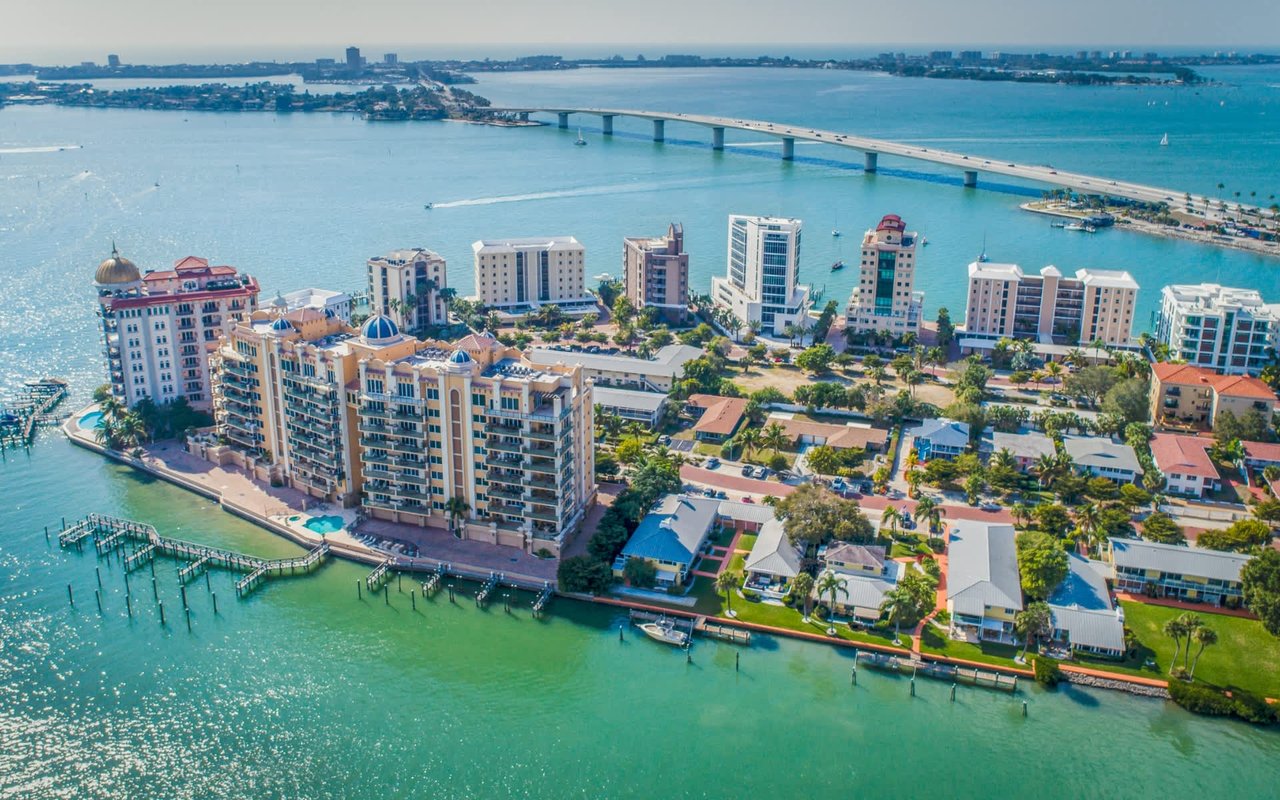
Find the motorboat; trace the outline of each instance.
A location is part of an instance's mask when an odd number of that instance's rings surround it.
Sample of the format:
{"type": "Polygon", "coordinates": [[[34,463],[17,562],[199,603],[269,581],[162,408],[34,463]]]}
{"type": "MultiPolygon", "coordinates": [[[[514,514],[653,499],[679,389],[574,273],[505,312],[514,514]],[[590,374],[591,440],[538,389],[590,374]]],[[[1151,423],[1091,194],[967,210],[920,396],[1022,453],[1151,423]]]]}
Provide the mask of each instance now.
{"type": "Polygon", "coordinates": [[[1081,232],[1092,233],[1096,232],[1096,227],[1090,224],[1082,222],[1074,222],[1064,226],[1063,230],[1075,232],[1081,232]]]}
{"type": "Polygon", "coordinates": [[[578,135],[577,139],[574,143],[575,146],[585,146],[589,143],[583,138],[581,129],[579,127],[578,131],[578,135]]]}
{"type": "Polygon", "coordinates": [[[689,635],[684,631],[677,629],[674,620],[663,617],[656,621],[641,624],[638,626],[645,635],[654,640],[680,647],[685,646],[689,640],[689,635]]]}
{"type": "Polygon", "coordinates": [[[842,269],[846,266],[842,260],[836,260],[831,266],[831,271],[837,271],[842,269]]]}
{"type": "Polygon", "coordinates": [[[424,210],[431,210],[433,207],[433,203],[428,203],[424,204],[424,210]]]}

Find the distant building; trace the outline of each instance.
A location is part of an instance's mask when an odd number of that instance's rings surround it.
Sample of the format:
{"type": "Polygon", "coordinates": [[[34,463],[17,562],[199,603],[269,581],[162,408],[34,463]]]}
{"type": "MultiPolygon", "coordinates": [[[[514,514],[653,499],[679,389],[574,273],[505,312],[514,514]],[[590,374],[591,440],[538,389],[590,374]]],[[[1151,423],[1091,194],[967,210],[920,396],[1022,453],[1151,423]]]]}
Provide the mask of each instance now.
{"type": "Polygon", "coordinates": [[[613,414],[625,420],[640,422],[653,430],[657,427],[668,399],[667,395],[663,393],[612,388],[602,385],[598,385],[593,388],[594,401],[603,413],[613,414]]]}
{"type": "Polygon", "coordinates": [[[522,238],[481,240],[473,243],[476,296],[485,306],[511,316],[522,315],[543,305],[555,305],[566,313],[584,314],[596,311],[595,298],[587,292],[585,285],[585,248],[572,236],[522,238]]]}
{"type": "Polygon", "coordinates": [[[689,258],[684,249],[682,224],[672,222],[665,236],[648,238],[632,237],[624,238],[624,293],[636,309],[653,308],[659,312],[662,319],[670,324],[682,324],[687,319],[688,279],[689,258]]]}
{"type": "Polygon", "coordinates": [[[366,264],[372,311],[391,317],[400,326],[410,330],[418,330],[447,323],[446,291],[447,287],[447,268],[445,259],[433,251],[421,247],[393,251],[384,256],[370,258],[366,264]]]}
{"type": "Polygon", "coordinates": [[[108,63],[108,67],[113,68],[117,68],[121,66],[120,56],[116,54],[108,54],[107,59],[108,63]]]}
{"type": "Polygon", "coordinates": [[[890,434],[888,429],[861,423],[834,424],[794,418],[794,415],[773,413],[766,419],[765,427],[778,423],[791,444],[797,448],[807,445],[824,445],[837,450],[857,450],[875,453],[886,452],[890,434]]]}
{"type": "Polygon", "coordinates": [[[364,61],[361,56],[359,48],[353,46],[347,48],[345,52],[345,62],[348,69],[354,70],[358,70],[363,67],[364,61]]]}
{"type": "Polygon", "coordinates": [[[273,306],[282,301],[285,311],[291,311],[303,308],[313,308],[332,315],[345,323],[350,323],[352,311],[352,300],[350,295],[344,292],[315,288],[307,288],[280,295],[272,302],[273,306]]]}
{"type": "Polygon", "coordinates": [[[685,364],[706,354],[701,348],[680,344],[670,344],[661,348],[648,360],[629,355],[596,353],[549,348],[531,349],[525,354],[532,362],[542,365],[551,365],[559,363],[582,366],[586,377],[594,381],[596,385],[665,393],[670,392],[676,382],[683,374],[685,364]]]}
{"type": "Polygon", "coordinates": [[[1170,355],[1193,365],[1211,368],[1227,374],[1258,374],[1269,362],[1280,339],[1280,304],[1266,304],[1257,290],[1241,289],[1206,283],[1195,285],[1171,285],[1163,287],[1156,333],[1157,339],[1169,346],[1170,355]]]}
{"type": "Polygon", "coordinates": [[[748,401],[744,398],[726,397],[704,394],[692,394],[687,401],[687,406],[697,417],[693,430],[695,438],[700,441],[718,443],[726,441],[736,433],[743,420],[748,401]]]}
{"type": "Polygon", "coordinates": [[[317,67],[332,67],[336,66],[336,60],[332,58],[317,58],[315,61],[317,67]]]}
{"type": "Polygon", "coordinates": [[[229,266],[211,266],[206,259],[190,256],[177,261],[173,269],[143,273],[113,247],[111,256],[98,266],[94,278],[111,394],[127,407],[146,397],[161,405],[184,397],[193,407],[203,410],[211,409],[208,355],[217,347],[218,334],[225,320],[256,309],[259,287],[257,280],[229,266]]]}
{"type": "Polygon", "coordinates": [[[383,63],[387,65],[394,65],[398,64],[398,54],[394,53],[386,53],[383,57],[383,63]]]}
{"type": "Polygon", "coordinates": [[[908,232],[901,218],[893,214],[884,216],[875,229],[867,231],[863,238],[859,263],[859,279],[852,292],[846,311],[846,329],[860,333],[886,331],[900,337],[908,333],[919,334],[924,293],[913,291],[918,237],[917,232],[908,232]]]}
{"type": "Polygon", "coordinates": [[[1151,417],[1155,425],[1213,429],[1221,411],[1231,411],[1237,418],[1255,410],[1269,426],[1274,415],[1278,398],[1270,386],[1258,378],[1242,375],[1222,375],[1212,370],[1186,364],[1156,363],[1152,369],[1150,404],[1151,417]]]}
{"type": "Polygon", "coordinates": [[[744,329],[754,322],[761,323],[763,332],[771,335],[782,335],[787,324],[806,321],[810,305],[809,287],[799,285],[798,278],[802,222],[794,219],[732,215],[729,219],[728,242],[728,268],[726,277],[712,277],[712,298],[714,303],[731,311],[744,329]]]}
{"type": "Polygon", "coordinates": [[[1056,267],[1047,266],[1037,275],[1025,275],[1018,265],[978,261],[970,264],[968,294],[963,332],[964,336],[997,339],[1004,337],[1025,338],[1047,343],[1054,341],[1087,345],[1099,340],[1108,345],[1129,347],[1138,284],[1127,271],[1079,269],[1073,277],[1065,277],[1056,267]]]}

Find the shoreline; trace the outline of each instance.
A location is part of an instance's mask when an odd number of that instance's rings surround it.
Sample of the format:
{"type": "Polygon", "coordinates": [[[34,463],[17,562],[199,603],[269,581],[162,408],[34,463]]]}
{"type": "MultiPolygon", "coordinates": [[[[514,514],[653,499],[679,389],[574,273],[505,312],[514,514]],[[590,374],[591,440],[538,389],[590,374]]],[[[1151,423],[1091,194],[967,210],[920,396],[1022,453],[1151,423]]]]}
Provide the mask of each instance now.
{"type": "MultiPolygon", "coordinates": [[[[390,561],[393,568],[411,572],[431,572],[443,563],[448,565],[449,571],[463,578],[484,580],[489,569],[432,558],[396,556],[349,540],[350,536],[320,535],[284,524],[270,515],[230,499],[223,493],[159,464],[111,450],[96,442],[79,424],[79,418],[97,407],[91,405],[71,414],[59,428],[72,444],[160,479],[213,501],[226,512],[309,549],[326,540],[334,556],[358,563],[375,566],[390,561]]],[[[1033,680],[1035,671],[982,662],[976,662],[907,649],[748,622],[724,616],[712,616],[715,623],[744,630],[813,643],[918,658],[924,661],[981,669],[1033,680]]],[[[1167,682],[1059,663],[1066,682],[1126,692],[1133,695],[1168,699],[1167,682]]],[[[676,609],[616,597],[596,596],[561,591],[553,579],[550,584],[556,596],[601,606],[653,612],[692,619],[705,616],[692,611],[676,609]]],[[[546,580],[532,576],[504,573],[508,582],[522,589],[536,592],[545,588],[546,580]]]]}
{"type": "MultiPolygon", "coordinates": [[[[1116,216],[1117,221],[1113,228],[1119,230],[1128,230],[1154,236],[1212,246],[1238,250],[1255,254],[1280,258],[1280,242],[1267,242],[1246,237],[1230,237],[1208,232],[1158,224],[1125,216],[1116,216]]],[[[1018,205],[1021,210],[1036,214],[1070,220],[1082,220],[1089,215],[1088,211],[1073,212],[1062,209],[1042,206],[1043,201],[1033,201],[1018,205]]]]}

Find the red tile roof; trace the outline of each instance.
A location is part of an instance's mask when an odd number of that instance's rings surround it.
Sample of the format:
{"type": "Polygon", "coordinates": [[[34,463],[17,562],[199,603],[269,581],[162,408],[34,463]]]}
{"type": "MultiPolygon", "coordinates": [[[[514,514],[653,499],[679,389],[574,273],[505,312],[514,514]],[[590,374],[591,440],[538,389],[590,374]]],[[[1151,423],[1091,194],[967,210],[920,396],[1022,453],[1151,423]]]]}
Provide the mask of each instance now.
{"type": "Polygon", "coordinates": [[[1213,385],[1216,393],[1231,397],[1247,397],[1272,401],[1276,400],[1275,392],[1263,381],[1256,377],[1236,375],[1237,376],[1223,376],[1217,379],[1213,385]]]}
{"type": "Polygon", "coordinates": [[[1219,480],[1220,476],[1206,450],[1213,444],[1212,440],[1201,437],[1159,433],[1154,436],[1150,444],[1152,455],[1157,467],[1165,474],[1175,473],[1219,480]]]}
{"type": "Polygon", "coordinates": [[[1245,449],[1246,457],[1251,460],[1266,461],[1280,463],[1280,443],[1270,443],[1246,441],[1241,443],[1245,449]]]}
{"type": "Polygon", "coordinates": [[[210,267],[207,259],[194,256],[186,256],[175,263],[174,269],[178,271],[202,270],[210,267]]]}
{"type": "Polygon", "coordinates": [[[748,402],[746,398],[732,398],[703,394],[693,394],[688,399],[688,405],[705,410],[693,428],[695,432],[724,436],[731,435],[738,427],[748,402]]]}
{"type": "Polygon", "coordinates": [[[805,420],[799,420],[773,415],[766,422],[780,424],[787,435],[793,442],[803,436],[825,439],[825,444],[836,449],[865,449],[868,445],[883,446],[889,437],[889,430],[882,428],[842,425],[805,420]]]}
{"type": "Polygon", "coordinates": [[[1160,382],[1170,382],[1183,385],[1200,383],[1206,385],[1211,384],[1213,379],[1217,377],[1217,373],[1199,366],[1161,362],[1153,365],[1153,373],[1160,382]]]}
{"type": "Polygon", "coordinates": [[[1240,375],[1222,375],[1212,370],[1202,367],[1184,364],[1158,363],[1153,366],[1153,374],[1162,383],[1170,383],[1182,385],[1205,385],[1218,394],[1230,397],[1247,397],[1259,399],[1276,400],[1276,394],[1266,383],[1255,377],[1240,375]]]}
{"type": "Polygon", "coordinates": [[[168,270],[170,271],[155,271],[145,274],[143,278],[144,281],[153,281],[172,280],[177,278],[177,273],[174,271],[168,270]]]}

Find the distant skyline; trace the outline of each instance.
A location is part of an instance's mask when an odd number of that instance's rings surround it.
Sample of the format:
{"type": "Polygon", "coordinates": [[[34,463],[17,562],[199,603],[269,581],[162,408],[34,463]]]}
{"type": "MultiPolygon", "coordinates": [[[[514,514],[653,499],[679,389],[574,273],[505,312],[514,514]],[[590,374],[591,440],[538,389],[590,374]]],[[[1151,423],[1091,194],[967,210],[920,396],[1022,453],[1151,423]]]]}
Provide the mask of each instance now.
{"type": "Polygon", "coordinates": [[[226,0],[199,4],[172,0],[43,0],[7,7],[0,31],[0,63],[105,61],[106,53],[119,53],[126,63],[227,60],[299,60],[338,55],[346,45],[360,46],[367,56],[393,50],[408,58],[509,56],[554,48],[563,55],[660,54],[698,48],[783,55],[792,50],[829,48],[832,56],[898,47],[1074,49],[1240,49],[1246,51],[1280,51],[1280,42],[1258,43],[1260,37],[1280,30],[1280,4],[1274,0],[1219,0],[1210,8],[1191,0],[1076,0],[1070,3],[1040,0],[916,0],[898,3],[858,0],[654,0],[627,3],[622,0],[474,0],[449,4],[424,0],[226,0]]]}

